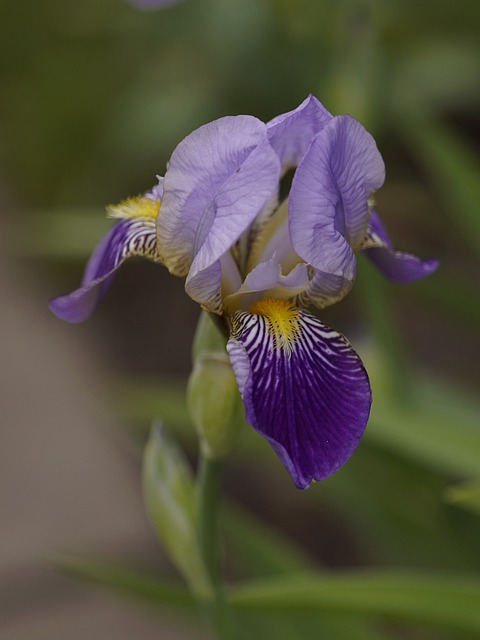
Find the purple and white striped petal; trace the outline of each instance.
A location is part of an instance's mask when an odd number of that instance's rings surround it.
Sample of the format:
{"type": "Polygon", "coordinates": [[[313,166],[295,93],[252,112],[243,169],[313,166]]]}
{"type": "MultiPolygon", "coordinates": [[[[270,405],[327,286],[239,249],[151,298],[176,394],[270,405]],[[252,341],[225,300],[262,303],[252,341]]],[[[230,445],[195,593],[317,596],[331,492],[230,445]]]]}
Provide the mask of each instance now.
{"type": "Polygon", "coordinates": [[[334,473],[351,456],[365,429],[371,407],[371,392],[367,374],[360,359],[343,336],[324,326],[318,319],[282,301],[268,299],[262,301],[251,309],[257,313],[237,312],[231,318],[231,336],[227,348],[245,406],[247,420],[272,446],[299,489],[306,489],[312,481],[320,480],[334,473]]]}
{"type": "Polygon", "coordinates": [[[289,211],[290,234],[294,249],[304,260],[320,271],[339,276],[352,281],[355,274],[355,258],[352,250],[358,249],[366,235],[369,219],[368,196],[383,184],[385,171],[383,161],[372,136],[355,120],[348,116],[339,116],[334,118],[316,135],[295,174],[290,194],[289,211]]]}
{"type": "Polygon", "coordinates": [[[434,272],[439,267],[439,261],[431,258],[423,260],[413,255],[407,253],[395,251],[387,232],[376,212],[372,210],[368,231],[364,243],[364,251],[367,257],[374,263],[384,276],[393,281],[402,284],[412,282],[427,276],[434,272]]]}
{"type": "Polygon", "coordinates": [[[49,307],[54,314],[63,320],[74,323],[82,322],[90,316],[110,285],[116,272],[126,259],[135,256],[142,256],[161,263],[157,251],[155,219],[151,217],[135,217],[122,219],[113,226],[96,247],[87,264],[80,288],[67,295],[54,298],[49,302],[49,307]]]}
{"type": "Polygon", "coordinates": [[[159,252],[168,268],[174,275],[194,277],[217,261],[239,238],[252,222],[265,204],[277,191],[280,169],[279,160],[268,142],[266,125],[256,118],[249,116],[223,117],[199,128],[184,139],[173,152],[164,181],[164,195],[157,223],[159,252]]]}
{"type": "Polygon", "coordinates": [[[311,93],[297,108],[292,111],[279,115],[267,123],[268,135],[270,143],[277,153],[281,161],[283,172],[289,168],[298,166],[305,153],[312,139],[333,117],[317,99],[311,93]]]}

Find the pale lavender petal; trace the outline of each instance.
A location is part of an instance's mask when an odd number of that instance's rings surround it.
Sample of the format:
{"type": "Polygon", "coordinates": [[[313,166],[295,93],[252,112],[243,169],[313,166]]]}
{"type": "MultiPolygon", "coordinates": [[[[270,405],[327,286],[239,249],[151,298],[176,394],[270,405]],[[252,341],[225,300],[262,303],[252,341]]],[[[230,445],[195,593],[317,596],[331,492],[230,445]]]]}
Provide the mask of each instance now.
{"type": "Polygon", "coordinates": [[[238,309],[248,309],[250,305],[261,297],[269,297],[291,299],[305,291],[309,284],[307,266],[303,263],[298,264],[287,274],[283,275],[281,266],[276,255],[269,260],[258,264],[246,277],[240,288],[236,292],[225,299],[225,306],[227,310],[238,309]]]}
{"type": "Polygon", "coordinates": [[[51,311],[58,317],[66,321],[74,323],[81,322],[89,317],[109,287],[117,269],[130,257],[141,256],[160,262],[156,249],[156,235],[155,220],[151,218],[137,218],[123,219],[114,225],[98,244],[88,262],[84,274],[80,288],[69,294],[52,299],[49,304],[51,311]]]}
{"type": "Polygon", "coordinates": [[[209,267],[225,253],[248,227],[265,204],[276,193],[280,171],[279,160],[268,142],[265,124],[250,115],[222,118],[201,127],[185,138],[177,147],[172,155],[165,177],[162,206],[157,221],[159,250],[168,269],[176,275],[194,277],[203,270],[209,267]]]}
{"type": "Polygon", "coordinates": [[[312,270],[308,287],[296,299],[299,306],[304,307],[313,305],[321,309],[325,308],[342,300],[350,291],[353,285],[353,280],[349,280],[341,276],[326,273],[316,270],[312,270]]]}
{"type": "Polygon", "coordinates": [[[365,243],[367,248],[364,249],[366,256],[374,263],[384,276],[393,281],[399,283],[404,284],[418,280],[431,274],[438,268],[439,264],[438,260],[431,258],[423,260],[413,255],[407,253],[395,251],[393,247],[387,232],[376,212],[372,211],[369,227],[365,243]]]}
{"type": "Polygon", "coordinates": [[[192,276],[189,275],[186,280],[185,287],[186,292],[192,299],[201,304],[204,309],[212,313],[221,314],[223,310],[223,304],[221,292],[221,279],[222,275],[221,268],[221,261],[219,259],[210,266],[192,276]]]}
{"type": "Polygon", "coordinates": [[[297,108],[292,111],[282,114],[267,123],[268,135],[271,144],[279,156],[283,168],[297,167],[306,152],[312,139],[333,117],[317,99],[311,93],[297,108]]]}
{"type": "Polygon", "coordinates": [[[371,393],[368,377],[360,359],[343,336],[329,329],[308,313],[295,309],[297,326],[295,339],[290,349],[279,346],[278,339],[268,317],[239,311],[232,318],[232,336],[228,343],[227,348],[245,405],[247,420],[271,445],[299,489],[307,488],[312,481],[323,479],[335,472],[351,456],[365,429],[371,407],[371,393]]]}
{"type": "Polygon", "coordinates": [[[149,191],[144,194],[144,196],[150,199],[155,202],[161,202],[163,198],[164,186],[164,178],[161,176],[157,176],[158,184],[151,188],[149,191]]]}
{"type": "Polygon", "coordinates": [[[290,194],[289,221],[292,244],[299,255],[318,270],[352,280],[355,273],[355,259],[352,249],[357,249],[365,237],[369,219],[368,196],[382,185],[384,178],[384,163],[372,137],[356,120],[347,116],[339,116],[334,118],[316,135],[295,174],[290,194]]]}

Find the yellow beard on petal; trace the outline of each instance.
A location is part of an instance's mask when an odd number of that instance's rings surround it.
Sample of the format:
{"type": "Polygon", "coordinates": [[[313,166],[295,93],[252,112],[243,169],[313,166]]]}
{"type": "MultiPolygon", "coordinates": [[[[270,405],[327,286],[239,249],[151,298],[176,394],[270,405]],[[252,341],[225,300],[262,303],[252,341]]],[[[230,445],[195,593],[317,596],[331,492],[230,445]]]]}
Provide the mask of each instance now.
{"type": "Polygon", "coordinates": [[[117,204],[107,205],[106,210],[108,217],[117,218],[156,218],[158,214],[160,206],[160,201],[151,199],[142,195],[132,197],[128,197],[117,204]]]}
{"type": "Polygon", "coordinates": [[[273,339],[274,348],[280,348],[287,353],[291,353],[293,347],[297,341],[300,333],[299,314],[299,310],[295,308],[293,304],[287,300],[274,298],[265,298],[256,302],[249,308],[249,312],[253,314],[260,315],[266,318],[269,332],[273,339]]]}

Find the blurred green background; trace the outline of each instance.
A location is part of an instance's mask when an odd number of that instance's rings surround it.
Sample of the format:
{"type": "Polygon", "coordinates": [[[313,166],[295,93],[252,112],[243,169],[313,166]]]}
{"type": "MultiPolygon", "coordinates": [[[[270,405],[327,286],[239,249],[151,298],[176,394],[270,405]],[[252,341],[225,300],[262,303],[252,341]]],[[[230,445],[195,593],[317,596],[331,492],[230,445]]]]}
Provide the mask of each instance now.
{"type": "MultiPolygon", "coordinates": [[[[103,214],[104,205],[150,188],[179,140],[199,125],[227,114],[252,114],[264,120],[296,107],[311,91],[335,114],[350,113],[373,133],[387,165],[387,182],[377,196],[378,208],[398,248],[441,259],[440,271],[426,280],[404,287],[385,282],[363,261],[353,293],[321,318],[348,336],[367,364],[374,390],[374,408],[367,434],[353,458],[337,475],[299,494],[267,445],[248,430],[226,468],[224,503],[238,505],[225,515],[227,568],[231,581],[306,568],[398,568],[415,586],[415,571],[439,571],[455,593],[455,580],[465,573],[474,578],[480,571],[480,406],[479,394],[480,327],[480,118],[480,4],[473,1],[189,0],[164,10],[143,12],[119,0],[4,2],[0,3],[0,203],[2,214],[4,375],[1,394],[8,410],[2,454],[9,506],[2,509],[13,536],[3,541],[5,559],[12,559],[8,541],[17,539],[10,514],[36,513],[28,502],[50,504],[54,494],[23,491],[25,473],[35,468],[25,454],[32,446],[23,404],[43,376],[81,369],[81,384],[95,411],[108,413],[110,447],[120,450],[118,471],[141,504],[138,482],[139,454],[153,416],[159,417],[195,460],[195,442],[182,394],[190,367],[190,346],[199,310],[185,295],[182,283],[154,264],[135,261],[124,268],[90,323],[68,328],[47,313],[46,299],[77,286],[87,256],[109,224],[103,214]],[[24,434],[11,447],[8,434],[24,434]],[[10,467],[5,461],[15,453],[18,461],[10,467]]],[[[340,589],[338,603],[318,602],[303,614],[245,614],[243,624],[250,637],[301,638],[305,637],[440,640],[478,637],[480,620],[459,609],[446,615],[449,599],[430,614],[406,613],[397,602],[383,610],[376,595],[364,609],[340,589]]],[[[6,638],[60,637],[77,623],[57,612],[48,620],[18,623],[34,609],[66,587],[43,568],[37,575],[38,591],[19,575],[27,562],[9,564],[16,588],[5,578],[0,586],[8,592],[6,638]]],[[[91,451],[47,446],[41,435],[51,418],[38,404],[34,430],[43,445],[44,473],[55,458],[77,457],[80,489],[91,451]]],[[[162,614],[141,637],[207,637],[194,621],[186,625],[166,606],[162,614]]],[[[152,540],[140,550],[131,531],[117,549],[134,557],[134,564],[171,572],[152,540]]],[[[119,637],[139,633],[141,610],[128,625],[119,623],[114,604],[111,625],[85,627],[83,637],[119,637]]],[[[82,537],[66,533],[46,545],[48,551],[72,548],[81,553],[82,537]]],[[[82,565],[73,570],[99,582],[109,583],[97,566],[82,565]]],[[[44,518],[44,536],[62,526],[61,508],[50,523],[44,518]]],[[[42,398],[56,404],[63,388],[54,382],[42,398]]],[[[122,511],[122,494],[113,482],[109,499],[122,511]]],[[[21,517],[16,524],[25,538],[36,533],[21,517]]],[[[77,534],[90,517],[79,508],[77,534]]],[[[92,474],[91,491],[102,490],[102,482],[92,474]]],[[[91,603],[90,615],[103,606],[101,599],[91,603]]],[[[83,592],[72,591],[68,603],[83,597],[83,592]]],[[[142,520],[140,540],[151,534],[142,520]]],[[[99,551],[93,536],[84,546],[99,551]]]]}

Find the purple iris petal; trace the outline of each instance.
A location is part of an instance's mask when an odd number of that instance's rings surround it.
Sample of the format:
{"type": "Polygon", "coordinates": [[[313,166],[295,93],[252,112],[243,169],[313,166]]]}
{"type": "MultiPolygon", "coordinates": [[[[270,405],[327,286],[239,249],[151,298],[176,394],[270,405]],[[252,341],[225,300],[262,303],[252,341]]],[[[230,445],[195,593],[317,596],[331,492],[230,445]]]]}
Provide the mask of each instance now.
{"type": "Polygon", "coordinates": [[[225,253],[248,227],[265,204],[277,190],[280,171],[279,160],[268,142],[265,124],[249,115],[223,118],[201,127],[185,138],[173,152],[164,180],[164,196],[160,213],[157,220],[158,227],[159,250],[169,270],[176,275],[186,276],[190,268],[189,278],[193,279],[198,273],[209,267],[225,253]]]}
{"type": "Polygon", "coordinates": [[[322,479],[332,474],[351,456],[363,433],[368,419],[371,402],[371,392],[367,374],[360,359],[343,336],[329,329],[308,313],[295,309],[296,335],[291,344],[281,344],[269,317],[239,311],[232,318],[232,337],[228,343],[227,348],[246,408],[246,419],[269,442],[299,489],[307,488],[312,481],[322,479]]]}
{"type": "Polygon", "coordinates": [[[398,283],[408,283],[420,279],[429,275],[437,269],[439,265],[439,261],[435,259],[429,259],[423,260],[413,255],[402,252],[394,251],[393,247],[387,232],[376,212],[372,211],[367,237],[368,248],[364,249],[367,256],[388,279],[398,283]]]}
{"type": "Polygon", "coordinates": [[[301,293],[297,299],[298,304],[305,307],[311,304],[321,309],[325,308],[343,299],[350,291],[353,285],[353,280],[349,280],[341,276],[335,275],[314,270],[311,276],[308,287],[305,291],[301,293]]]}
{"type": "Polygon", "coordinates": [[[295,265],[288,274],[283,275],[281,265],[275,255],[270,260],[260,263],[249,272],[244,281],[237,291],[226,298],[225,303],[227,308],[237,309],[241,308],[245,309],[261,297],[270,297],[291,299],[300,294],[308,287],[308,273],[306,265],[302,263],[295,265]]]}
{"type": "Polygon", "coordinates": [[[121,266],[126,259],[133,256],[144,256],[158,261],[156,250],[156,232],[154,218],[138,218],[122,219],[111,228],[96,247],[87,264],[80,288],[69,294],[52,299],[49,304],[51,311],[60,318],[66,321],[74,323],[81,322],[89,317],[109,287],[117,269],[121,266]]]}
{"type": "Polygon", "coordinates": [[[348,116],[339,116],[334,118],[316,135],[295,174],[290,194],[289,215],[290,234],[294,248],[303,259],[320,271],[353,280],[356,262],[352,249],[356,249],[365,237],[369,219],[368,196],[384,182],[384,163],[373,138],[357,121],[348,116]]]}
{"type": "Polygon", "coordinates": [[[217,260],[211,265],[205,269],[197,273],[192,277],[188,276],[186,280],[185,287],[186,293],[195,301],[203,306],[208,312],[221,314],[223,310],[223,302],[221,292],[221,281],[222,275],[221,260],[217,260]]]}
{"type": "Polygon", "coordinates": [[[333,117],[313,95],[309,95],[295,110],[280,115],[267,123],[268,135],[270,143],[277,153],[281,161],[282,167],[286,168],[298,166],[312,139],[333,117]]]}

